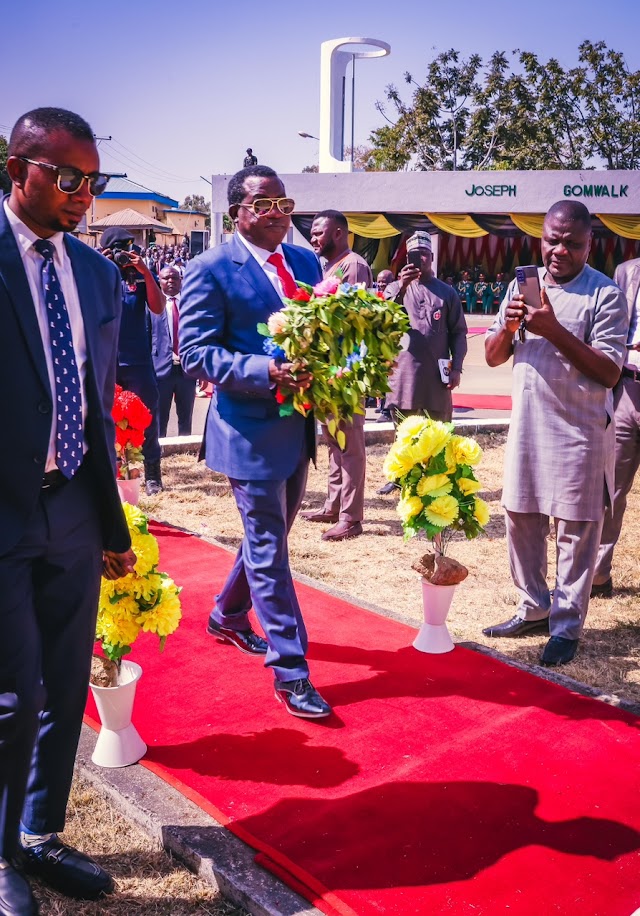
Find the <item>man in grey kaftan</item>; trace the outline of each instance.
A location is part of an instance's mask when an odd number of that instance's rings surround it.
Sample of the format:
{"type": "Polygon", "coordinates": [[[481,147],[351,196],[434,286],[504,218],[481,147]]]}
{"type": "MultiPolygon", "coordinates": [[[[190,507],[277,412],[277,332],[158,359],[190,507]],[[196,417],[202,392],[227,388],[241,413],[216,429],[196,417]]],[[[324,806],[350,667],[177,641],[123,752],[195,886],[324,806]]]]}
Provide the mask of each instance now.
{"type": "Polygon", "coordinates": [[[562,664],[574,658],[587,610],[606,502],[614,493],[614,432],[612,387],[617,382],[624,359],[628,320],[627,300],[612,280],[586,265],[591,239],[591,221],[587,209],[576,201],[561,201],[547,212],[542,233],[541,308],[526,306],[514,281],[509,287],[493,326],[486,333],[485,348],[488,365],[502,365],[513,353],[513,407],[505,459],[503,498],[511,574],[519,594],[517,613],[511,620],[483,630],[489,636],[516,636],[549,626],[551,637],[540,660],[546,665],[562,664]],[[546,582],[546,542],[550,516],[556,519],[557,573],[552,596],[546,582]]]}

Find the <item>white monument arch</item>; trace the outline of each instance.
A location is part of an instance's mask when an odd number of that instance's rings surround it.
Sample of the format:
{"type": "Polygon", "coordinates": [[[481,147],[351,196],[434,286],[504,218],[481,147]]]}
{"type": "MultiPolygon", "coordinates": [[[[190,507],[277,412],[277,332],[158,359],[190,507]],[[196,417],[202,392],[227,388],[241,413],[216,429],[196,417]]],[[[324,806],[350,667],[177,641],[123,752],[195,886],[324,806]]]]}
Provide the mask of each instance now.
{"type": "Polygon", "coordinates": [[[334,173],[349,172],[353,171],[352,159],[344,161],[345,135],[346,83],[346,73],[348,65],[352,65],[351,116],[352,120],[351,144],[352,150],[355,142],[353,127],[355,96],[355,60],[360,59],[371,59],[387,56],[390,52],[390,45],[378,39],[354,37],[335,39],[323,42],[321,48],[319,145],[319,171],[334,173]]]}

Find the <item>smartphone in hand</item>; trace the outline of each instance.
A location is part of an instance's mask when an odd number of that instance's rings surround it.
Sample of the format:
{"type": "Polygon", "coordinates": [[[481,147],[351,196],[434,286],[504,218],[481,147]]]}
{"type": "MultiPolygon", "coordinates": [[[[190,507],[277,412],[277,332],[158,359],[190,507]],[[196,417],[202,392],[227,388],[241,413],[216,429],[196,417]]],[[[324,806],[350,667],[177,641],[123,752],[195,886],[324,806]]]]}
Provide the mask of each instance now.
{"type": "Polygon", "coordinates": [[[416,250],[407,252],[407,264],[415,267],[421,270],[421,255],[419,250],[416,250]]]}
{"type": "Polygon", "coordinates": [[[533,308],[541,308],[541,292],[538,269],[535,265],[526,265],[528,266],[517,267],[515,272],[519,293],[523,295],[525,304],[533,308]]]}

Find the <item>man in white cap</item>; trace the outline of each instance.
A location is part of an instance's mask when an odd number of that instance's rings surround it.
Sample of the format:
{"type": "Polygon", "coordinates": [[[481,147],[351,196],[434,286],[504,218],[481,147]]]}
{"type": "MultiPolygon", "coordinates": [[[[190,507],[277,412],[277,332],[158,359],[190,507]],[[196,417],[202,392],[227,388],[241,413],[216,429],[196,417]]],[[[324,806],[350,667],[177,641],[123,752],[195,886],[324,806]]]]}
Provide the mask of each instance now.
{"type": "MultiPolygon", "coordinates": [[[[388,285],[384,292],[385,298],[401,303],[407,312],[411,326],[389,381],[391,389],[385,400],[395,424],[399,415],[423,414],[425,410],[432,419],[448,421],[452,418],[452,390],[460,385],[463,360],[467,352],[467,327],[459,297],[454,288],[436,278],[432,270],[432,248],[430,235],[424,231],[416,231],[407,242],[408,263],[401,269],[397,281],[388,285]],[[448,364],[448,381],[443,381],[438,360],[446,360],[448,364]]],[[[391,483],[383,486],[377,493],[384,495],[394,492],[396,486],[391,483]]]]}

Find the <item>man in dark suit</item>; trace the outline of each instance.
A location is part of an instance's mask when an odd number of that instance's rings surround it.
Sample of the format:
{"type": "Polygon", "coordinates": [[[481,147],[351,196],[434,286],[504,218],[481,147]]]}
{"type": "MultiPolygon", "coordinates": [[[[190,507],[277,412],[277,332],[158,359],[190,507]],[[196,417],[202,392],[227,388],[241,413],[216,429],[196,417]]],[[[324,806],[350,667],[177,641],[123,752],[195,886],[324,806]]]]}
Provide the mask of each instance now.
{"type": "Polygon", "coordinates": [[[277,387],[303,390],[311,384],[307,372],[295,373],[291,364],[265,355],[263,338],[256,327],[282,308],[282,297],[294,294],[297,280],[313,284],[321,280],[320,264],[314,254],[306,249],[281,244],[289,228],[294,202],[286,197],[284,185],[272,169],[259,165],[245,168],[231,178],[228,188],[229,213],[237,230],[230,243],[209,250],[190,263],[185,275],[180,309],[180,357],[185,370],[195,378],[207,378],[215,387],[205,430],[205,456],[209,469],[228,475],[244,525],[244,538],[233,568],[217,599],[209,620],[209,633],[249,653],[266,655],[266,664],[274,671],[276,696],[293,715],[311,718],[327,717],[331,709],[311,684],[306,660],[307,636],[289,568],[287,537],[303,498],[309,458],[315,455],[314,421],[297,413],[281,418],[275,396],[277,387]],[[266,641],[253,632],[247,615],[252,605],[264,630],[266,641]]]}
{"type": "Polygon", "coordinates": [[[119,274],[115,266],[67,233],[76,228],[94,196],[103,192],[108,178],[99,173],[99,159],[91,128],[81,117],[61,109],[43,107],[20,117],[10,136],[7,170],[12,182],[11,194],[0,203],[0,321],[3,331],[4,354],[0,367],[2,426],[12,445],[0,452],[0,906],[0,916],[29,916],[38,910],[22,871],[33,874],[70,896],[94,899],[112,890],[113,880],[94,861],[60,842],[56,831],[62,831],[87,690],[101,573],[113,579],[132,571],[135,561],[115,482],[114,426],[111,417],[121,299],[119,274]]]}
{"type": "Polygon", "coordinates": [[[179,360],[178,327],[182,278],[176,267],[165,267],[160,273],[159,282],[166,303],[165,308],[159,316],[151,312],[152,354],[153,366],[157,380],[159,399],[159,437],[166,437],[172,402],[175,399],[179,436],[190,436],[192,431],[192,418],[195,399],[196,381],[185,373],[179,360]]]}

